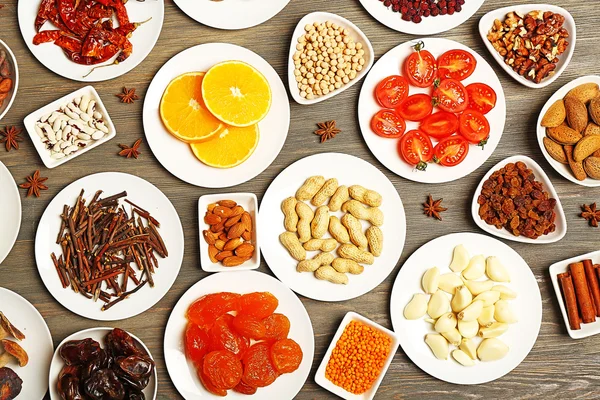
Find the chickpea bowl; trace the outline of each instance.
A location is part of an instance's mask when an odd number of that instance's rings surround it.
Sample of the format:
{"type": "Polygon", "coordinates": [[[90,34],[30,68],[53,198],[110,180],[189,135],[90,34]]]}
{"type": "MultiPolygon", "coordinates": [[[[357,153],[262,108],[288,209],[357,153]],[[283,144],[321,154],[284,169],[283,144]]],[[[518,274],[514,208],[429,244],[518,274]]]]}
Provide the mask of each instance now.
{"type": "Polygon", "coordinates": [[[0,119],[1,121],[12,105],[17,93],[19,77],[18,76],[18,68],[15,56],[6,43],[0,40],[0,87],[2,87],[2,81],[11,81],[8,83],[4,83],[9,87],[8,91],[4,91],[0,90],[0,119]]]}
{"type": "Polygon", "coordinates": [[[323,12],[315,12],[306,15],[300,20],[293,33],[291,41],[289,56],[288,78],[290,92],[294,100],[300,104],[314,104],[330,98],[346,90],[364,77],[370,69],[374,61],[374,51],[368,38],[358,27],[348,20],[335,14],[323,12]]]}

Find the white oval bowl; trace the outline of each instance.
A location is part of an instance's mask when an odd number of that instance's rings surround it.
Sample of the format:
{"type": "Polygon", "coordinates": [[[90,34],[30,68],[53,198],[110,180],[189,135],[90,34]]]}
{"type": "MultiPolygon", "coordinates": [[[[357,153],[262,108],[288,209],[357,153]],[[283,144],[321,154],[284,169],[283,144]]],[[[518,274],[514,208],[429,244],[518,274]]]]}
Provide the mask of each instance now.
{"type": "Polygon", "coordinates": [[[12,74],[11,79],[13,79],[13,86],[11,90],[11,93],[0,108],[0,120],[4,117],[9,110],[13,103],[17,93],[19,81],[18,67],[15,55],[12,51],[4,41],[0,40],[0,50],[5,50],[8,56],[9,62],[12,68],[12,74]]]}

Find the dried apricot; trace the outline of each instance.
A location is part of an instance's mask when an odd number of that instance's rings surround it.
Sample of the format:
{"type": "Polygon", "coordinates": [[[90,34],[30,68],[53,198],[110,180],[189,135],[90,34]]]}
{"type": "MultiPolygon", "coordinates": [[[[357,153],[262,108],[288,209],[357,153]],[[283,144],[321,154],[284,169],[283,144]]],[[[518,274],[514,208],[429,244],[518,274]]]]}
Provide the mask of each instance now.
{"type": "Polygon", "coordinates": [[[265,343],[256,343],[248,349],[243,358],[244,371],[242,378],[245,383],[254,387],[264,387],[273,383],[279,375],[272,364],[270,357],[270,346],[265,343]]]}
{"type": "Polygon", "coordinates": [[[234,388],[240,381],[242,376],[243,370],[241,362],[237,357],[228,351],[224,350],[210,352],[205,356],[203,364],[203,371],[213,385],[218,389],[224,389],[226,390],[234,388]]]}
{"type": "Polygon", "coordinates": [[[237,313],[239,314],[233,319],[233,326],[236,331],[243,336],[253,339],[257,340],[261,339],[265,336],[266,330],[264,323],[258,318],[254,316],[241,313],[237,313]]]}
{"type": "Polygon", "coordinates": [[[210,343],[209,336],[206,330],[193,323],[188,323],[185,333],[185,349],[187,357],[197,364],[201,363],[206,353],[208,352],[210,343]]]}
{"type": "Polygon", "coordinates": [[[268,292],[253,292],[241,296],[239,300],[239,311],[245,314],[252,315],[262,319],[267,317],[272,314],[278,306],[278,299],[272,294],[268,292]]]}
{"type": "Polygon", "coordinates": [[[224,314],[216,320],[209,333],[211,341],[211,350],[226,350],[237,356],[240,359],[249,346],[249,342],[248,338],[238,335],[233,328],[233,324],[234,317],[229,314],[224,314]]]}
{"type": "Polygon", "coordinates": [[[207,391],[217,396],[225,397],[227,394],[227,390],[223,389],[220,389],[216,387],[212,383],[208,376],[204,375],[203,368],[199,367],[197,373],[198,371],[198,376],[202,384],[207,391]]]}
{"type": "Polygon", "coordinates": [[[257,388],[246,384],[243,380],[239,382],[237,386],[232,389],[235,391],[243,394],[250,395],[254,394],[257,392],[257,388]]]}
{"type": "Polygon", "coordinates": [[[225,292],[221,292],[204,296],[193,303],[189,308],[187,314],[188,320],[200,326],[212,325],[217,318],[226,313],[232,311],[237,311],[237,302],[240,297],[240,294],[225,292]]]}
{"type": "Polygon", "coordinates": [[[290,328],[290,321],[284,314],[274,313],[262,321],[266,329],[264,339],[271,340],[279,340],[287,338],[290,328]]]}
{"type": "Polygon", "coordinates": [[[294,372],[300,365],[303,358],[303,353],[299,345],[293,339],[284,339],[276,342],[271,346],[270,353],[272,363],[276,370],[281,374],[294,372]]]}

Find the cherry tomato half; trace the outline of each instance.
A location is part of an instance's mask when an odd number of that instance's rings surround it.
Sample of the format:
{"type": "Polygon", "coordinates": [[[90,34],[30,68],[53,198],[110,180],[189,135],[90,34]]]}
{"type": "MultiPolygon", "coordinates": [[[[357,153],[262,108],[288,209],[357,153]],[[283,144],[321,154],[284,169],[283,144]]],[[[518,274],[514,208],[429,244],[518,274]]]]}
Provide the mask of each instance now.
{"type": "Polygon", "coordinates": [[[399,115],[406,120],[413,121],[419,121],[430,115],[433,109],[432,98],[426,94],[416,94],[407,97],[396,109],[399,115]]]}
{"type": "Polygon", "coordinates": [[[474,56],[466,50],[453,49],[446,52],[437,58],[438,77],[442,79],[449,79],[464,80],[472,74],[476,68],[477,62],[474,56]]]}
{"type": "Polygon", "coordinates": [[[444,166],[451,167],[460,164],[468,154],[469,146],[468,142],[463,138],[459,136],[451,136],[442,140],[434,147],[434,161],[444,166]]]}
{"type": "Polygon", "coordinates": [[[389,138],[399,138],[405,133],[406,125],[404,119],[393,110],[379,110],[373,117],[371,121],[371,129],[379,136],[389,138]]]}
{"type": "Polygon", "coordinates": [[[399,75],[392,75],[385,78],[376,86],[375,95],[378,102],[383,108],[394,108],[398,106],[402,100],[403,100],[408,96],[409,90],[409,85],[407,79],[399,75]]]}
{"type": "Polygon", "coordinates": [[[459,113],[465,110],[468,104],[468,95],[465,86],[457,80],[453,79],[445,79],[441,81],[436,81],[436,88],[433,93],[433,98],[436,105],[441,109],[448,112],[459,113]]]}
{"type": "Polygon", "coordinates": [[[457,131],[459,126],[459,119],[455,114],[444,111],[439,111],[430,115],[421,121],[419,128],[431,137],[439,139],[449,136],[457,131]]]}
{"type": "Polygon", "coordinates": [[[408,56],[404,62],[404,73],[410,83],[414,86],[420,87],[422,88],[431,86],[434,81],[436,73],[436,61],[434,56],[428,51],[423,49],[424,43],[420,42],[414,46],[415,52],[408,56]]]}
{"type": "Polygon", "coordinates": [[[480,145],[484,145],[490,133],[490,125],[486,117],[480,112],[473,110],[467,110],[459,117],[459,132],[465,139],[472,143],[480,145]]]}
{"type": "Polygon", "coordinates": [[[400,140],[398,144],[398,150],[403,159],[408,163],[412,165],[415,165],[418,170],[425,170],[427,166],[427,162],[431,160],[433,156],[433,146],[429,137],[421,131],[417,130],[411,130],[404,135],[400,140]]]}
{"type": "Polygon", "coordinates": [[[494,108],[496,103],[496,94],[494,90],[489,86],[483,83],[473,83],[466,86],[466,88],[469,99],[468,109],[472,109],[481,112],[482,114],[486,114],[494,108]]]}

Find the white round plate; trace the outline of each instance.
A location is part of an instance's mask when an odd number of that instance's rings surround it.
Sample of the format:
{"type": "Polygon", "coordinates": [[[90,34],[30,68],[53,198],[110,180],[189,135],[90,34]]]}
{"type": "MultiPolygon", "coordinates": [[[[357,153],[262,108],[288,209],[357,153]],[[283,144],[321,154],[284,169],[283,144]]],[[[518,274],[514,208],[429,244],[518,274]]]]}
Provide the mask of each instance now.
{"type": "MultiPolygon", "coordinates": [[[[409,358],[422,370],[435,378],[455,384],[481,384],[500,378],[518,366],[530,352],[536,341],[540,329],[542,317],[542,307],[540,291],[535,277],[522,257],[510,247],[496,239],[484,235],[472,233],[456,233],[440,237],[427,243],[414,252],[402,266],[394,284],[391,295],[391,318],[394,330],[398,334],[401,347],[409,358]],[[423,319],[415,320],[407,320],[403,315],[404,308],[415,293],[422,293],[421,283],[422,277],[427,269],[437,266],[441,273],[452,272],[449,268],[454,247],[461,244],[466,247],[470,255],[498,256],[510,275],[512,282],[505,284],[518,293],[518,298],[509,301],[518,318],[518,322],[514,324],[499,338],[511,348],[507,355],[501,360],[490,362],[478,362],[472,367],[464,367],[453,360],[451,356],[446,360],[438,360],[424,341],[426,333],[434,333],[432,325],[423,319]]],[[[474,338],[475,344],[479,344],[479,338],[474,338]]]]}
{"type": "MultiPolygon", "coordinates": [[[[35,240],[35,254],[37,267],[43,282],[48,290],[57,301],[70,311],[86,318],[102,321],[114,321],[133,317],[151,308],[168,292],[179,273],[184,253],[184,237],[181,223],[177,212],[170,201],[158,188],[141,178],[128,174],[113,172],[105,172],[86,176],[70,184],[57,194],[47,207],[39,222],[35,240]],[[83,198],[89,201],[97,190],[103,190],[102,197],[107,197],[124,191],[128,194],[127,198],[150,212],[161,224],[158,229],[170,254],[166,259],[158,258],[160,268],[153,274],[155,287],[147,285],[121,303],[105,311],[100,311],[103,303],[87,299],[70,288],[63,289],[50,255],[53,251],[58,256],[61,252],[61,247],[55,242],[61,223],[60,217],[64,204],[72,206],[82,189],[86,190],[83,198]]],[[[133,289],[133,283],[129,281],[128,290],[133,289]]],[[[129,214],[130,206],[123,203],[129,214]]]]}
{"type": "Polygon", "coordinates": [[[263,23],[274,17],[288,4],[290,0],[270,0],[266,2],[258,0],[228,0],[216,1],[174,0],[178,7],[191,18],[202,24],[219,29],[234,30],[249,28],[263,23]]]}
{"type": "Polygon", "coordinates": [[[18,188],[11,174],[4,164],[0,161],[0,221],[3,221],[0,225],[0,265],[6,257],[7,257],[15,243],[20,229],[22,213],[21,206],[21,202],[18,188]]]}
{"type": "Polygon", "coordinates": [[[446,31],[454,28],[460,25],[466,21],[477,12],[485,0],[467,0],[463,6],[461,12],[450,15],[439,15],[435,17],[430,16],[423,18],[421,22],[417,24],[411,21],[404,21],[399,12],[393,12],[391,9],[384,6],[382,1],[378,0],[360,0],[360,2],[369,13],[373,17],[383,24],[390,28],[400,32],[416,35],[430,35],[446,31]]]}
{"type": "Polygon", "coordinates": [[[600,180],[594,179],[588,177],[582,181],[577,180],[574,176],[569,166],[558,162],[551,157],[545,148],[543,141],[544,137],[546,137],[546,128],[541,126],[541,122],[543,117],[552,104],[558,100],[564,98],[569,91],[577,86],[586,83],[596,83],[600,86],[600,76],[596,75],[588,75],[576,79],[564,85],[554,93],[544,105],[539,115],[536,128],[538,143],[542,153],[550,165],[561,175],[568,180],[579,185],[589,187],[596,187],[600,186],[600,180]]]}
{"type": "Polygon", "coordinates": [[[5,50],[10,68],[11,68],[11,79],[13,80],[13,84],[9,95],[4,101],[0,109],[0,120],[7,114],[13,103],[16,97],[18,89],[19,83],[19,73],[17,61],[15,56],[12,51],[4,41],[0,40],[0,50],[5,50]]]}
{"type": "MultiPolygon", "coordinates": [[[[18,17],[19,25],[23,39],[34,56],[48,69],[59,75],[72,80],[86,82],[96,82],[108,80],[118,77],[130,71],[142,62],[152,50],[158,39],[162,28],[164,17],[164,0],[135,1],[127,2],[126,7],[131,22],[140,22],[151,19],[136,29],[129,39],[133,46],[133,52],[126,60],[116,65],[98,69],[85,77],[94,66],[89,66],[77,64],[69,59],[64,53],[62,49],[52,43],[44,43],[37,46],[33,44],[33,39],[36,33],[34,23],[41,0],[23,0],[18,3],[18,17]]],[[[57,28],[50,22],[46,22],[41,31],[57,28]]],[[[108,61],[99,65],[110,65],[116,56],[108,61]]],[[[118,26],[115,18],[114,23],[118,26]]]]}
{"type": "Polygon", "coordinates": [[[269,275],[255,271],[222,272],[211,275],[201,280],[194,285],[182,296],[173,309],[168,321],[165,332],[164,347],[165,362],[171,379],[179,392],[186,400],[207,399],[216,399],[221,398],[206,391],[197,376],[196,369],[192,362],[187,360],[183,340],[187,324],[186,313],[189,306],[196,300],[205,295],[224,291],[242,294],[254,292],[270,292],[278,299],[279,305],[275,312],[284,314],[289,318],[291,326],[288,337],[296,341],[300,346],[303,352],[303,359],[298,370],[292,373],[284,374],[277,378],[273,384],[263,388],[259,388],[255,395],[249,396],[230,390],[227,395],[228,399],[244,399],[248,398],[290,400],[294,398],[301,389],[308,378],[314,357],[314,334],[310,318],[300,299],[283,284],[269,275]]]}
{"type": "MultiPolygon", "coordinates": [[[[48,377],[47,372],[50,366],[53,350],[52,337],[44,319],[33,305],[16,293],[4,288],[0,287],[0,309],[15,327],[25,335],[25,339],[18,342],[29,355],[29,363],[24,367],[20,367],[15,363],[11,362],[7,366],[15,371],[23,381],[22,390],[18,399],[43,399],[48,389],[48,377]]],[[[16,340],[10,336],[10,340],[16,340]]]]}
{"type": "MultiPolygon", "coordinates": [[[[259,215],[261,227],[260,238],[263,256],[273,273],[286,285],[294,291],[304,296],[321,301],[341,301],[358,297],[372,290],[385,280],[397,264],[403,249],[406,233],[406,221],[403,205],[397,190],[385,175],[372,165],[365,161],[353,156],[337,153],[323,153],[304,158],[290,165],[275,178],[266,192],[261,202],[259,215]],[[327,179],[336,177],[340,185],[350,186],[357,184],[376,191],[382,195],[383,201],[380,208],[384,215],[384,223],[381,227],[384,238],[384,243],[382,255],[376,258],[374,265],[366,265],[363,273],[359,275],[348,274],[349,282],[346,286],[316,279],[312,273],[300,273],[296,271],[297,263],[279,241],[279,235],[285,231],[283,224],[284,217],[281,211],[281,204],[284,199],[294,195],[307,178],[315,175],[322,175],[327,179]]],[[[307,252],[307,259],[313,257],[318,252],[307,252]]],[[[338,212],[338,218],[344,213],[338,212]]],[[[328,232],[324,237],[331,237],[328,232]]]]}
{"type": "MultiPolygon", "coordinates": [[[[100,346],[104,349],[106,348],[105,339],[106,335],[111,332],[114,328],[106,327],[99,327],[82,330],[71,335],[66,338],[59,344],[54,353],[49,371],[49,391],[51,400],[61,400],[62,398],[56,389],[59,374],[65,364],[59,354],[60,348],[67,342],[73,340],[81,340],[90,338],[100,343],[100,346]]],[[[148,385],[143,392],[146,399],[156,399],[157,391],[157,369],[155,365],[152,377],[150,379],[148,385]]],[[[139,338],[128,332],[131,337],[146,351],[149,356],[153,359],[152,355],[147,347],[139,338]]]]}
{"type": "Polygon", "coordinates": [[[476,189],[473,198],[471,209],[474,221],[480,228],[488,233],[503,239],[524,243],[537,244],[545,244],[554,243],[562,239],[565,235],[567,231],[567,223],[560,199],[552,183],[542,168],[532,159],[526,156],[520,155],[516,155],[503,160],[490,169],[482,179],[476,189]],[[484,184],[494,172],[504,167],[509,163],[515,163],[519,161],[525,163],[528,168],[532,170],[536,180],[542,183],[544,190],[549,193],[550,197],[556,199],[556,205],[554,210],[556,213],[556,218],[555,222],[556,228],[554,232],[541,236],[536,239],[528,238],[524,236],[515,236],[505,228],[499,229],[492,225],[487,224],[479,215],[479,210],[480,206],[477,201],[484,184]]]}
{"type": "Polygon", "coordinates": [[[220,188],[233,186],[246,182],[263,172],[276,158],[286,140],[290,122],[290,107],[287,93],[276,71],[258,54],[239,46],[223,43],[211,43],[196,46],[183,51],[172,58],[162,67],[154,77],[145,96],[143,115],[144,129],[148,143],[159,162],[171,173],[183,181],[198,186],[210,188],[220,188]],[[159,114],[160,102],[164,91],[172,79],[184,73],[194,71],[206,71],[215,64],[230,60],[241,60],[253,66],[263,74],[270,84],[272,95],[272,106],[266,117],[259,123],[260,137],[258,145],[253,154],[241,164],[233,168],[221,169],[208,166],[199,161],[192,152],[189,145],[174,138],[164,127],[159,114]]]}
{"type": "MultiPolygon", "coordinates": [[[[439,38],[425,38],[403,43],[389,51],[377,61],[364,81],[359,98],[358,109],[358,115],[361,131],[368,146],[377,159],[389,169],[396,174],[410,180],[423,183],[439,183],[448,182],[459,179],[471,173],[481,166],[491,155],[500,141],[504,127],[506,115],[506,106],[504,94],[500,81],[492,68],[477,52],[455,41],[439,38]],[[497,96],[496,107],[485,115],[490,124],[491,130],[487,144],[483,148],[470,144],[469,152],[464,161],[455,167],[446,167],[430,162],[426,171],[419,171],[413,166],[407,163],[402,159],[397,150],[398,139],[381,138],[371,130],[370,123],[373,115],[383,108],[375,100],[374,92],[378,83],[387,76],[397,74],[403,75],[402,66],[405,59],[414,51],[412,46],[423,40],[426,49],[436,57],[451,49],[461,49],[469,52],[477,59],[477,66],[473,74],[462,82],[465,86],[471,83],[480,82],[485,83],[494,89],[497,96]]],[[[417,88],[411,85],[409,94],[424,93],[430,94],[431,88],[417,88]]],[[[419,123],[407,121],[407,131],[418,128],[419,123]]]]}

